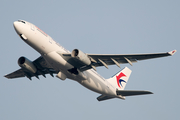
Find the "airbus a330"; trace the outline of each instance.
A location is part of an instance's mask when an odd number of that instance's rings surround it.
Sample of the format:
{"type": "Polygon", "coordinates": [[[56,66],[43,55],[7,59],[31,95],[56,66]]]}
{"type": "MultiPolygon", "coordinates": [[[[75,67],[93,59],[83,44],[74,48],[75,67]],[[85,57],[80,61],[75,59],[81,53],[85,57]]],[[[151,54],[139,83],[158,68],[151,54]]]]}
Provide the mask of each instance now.
{"type": "Polygon", "coordinates": [[[39,79],[39,75],[46,77],[46,74],[50,74],[53,78],[56,73],[56,77],[62,80],[69,79],[76,81],[85,87],[93,91],[102,94],[96,99],[99,101],[115,98],[125,99],[126,96],[140,95],[149,94],[153,93],[149,91],[138,90],[140,91],[134,90],[124,90],[124,89],[129,78],[131,73],[130,69],[126,67],[112,77],[108,79],[106,79],[99,75],[96,71],[96,67],[104,66],[108,69],[108,65],[116,65],[120,68],[120,64],[129,63],[131,66],[135,62],[143,60],[161,57],[171,56],[177,51],[175,50],[170,52],[162,53],[140,54],[87,54],[78,49],[75,49],[71,52],[67,50],[62,46],[55,41],[47,34],[33,24],[23,20],[19,20],[14,22],[14,26],[15,30],[22,40],[33,48],[42,55],[35,60],[31,61],[25,57],[21,57],[17,60],[20,67],[21,68],[7,75],[4,77],[11,79],[13,78],[26,77],[32,80],[32,77],[35,77],[39,79]]]}

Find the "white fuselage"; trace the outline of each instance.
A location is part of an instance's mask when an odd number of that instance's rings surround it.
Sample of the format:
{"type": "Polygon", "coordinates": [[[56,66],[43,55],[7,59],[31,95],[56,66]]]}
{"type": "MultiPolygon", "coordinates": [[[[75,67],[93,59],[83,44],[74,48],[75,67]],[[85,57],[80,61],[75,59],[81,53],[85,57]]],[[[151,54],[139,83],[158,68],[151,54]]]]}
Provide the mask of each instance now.
{"type": "Polygon", "coordinates": [[[73,66],[64,59],[63,58],[61,55],[61,54],[66,53],[71,53],[63,47],[52,39],[52,38],[40,29],[34,25],[30,23],[25,21],[21,22],[22,21],[17,21],[13,23],[17,34],[23,36],[23,40],[41,54],[41,55],[52,68],[58,72],[60,71],[68,78],[74,80],[78,82],[82,85],[91,90],[101,94],[116,97],[116,88],[109,83],[95,71],[92,69],[81,72],[77,75],[71,73],[67,71],[75,67],[73,66]]]}

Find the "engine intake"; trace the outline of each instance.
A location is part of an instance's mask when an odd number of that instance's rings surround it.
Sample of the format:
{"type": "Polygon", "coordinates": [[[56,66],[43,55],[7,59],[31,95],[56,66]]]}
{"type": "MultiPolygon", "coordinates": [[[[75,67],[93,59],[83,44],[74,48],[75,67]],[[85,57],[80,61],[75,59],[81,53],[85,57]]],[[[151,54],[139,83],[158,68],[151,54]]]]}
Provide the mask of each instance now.
{"type": "Polygon", "coordinates": [[[20,57],[18,60],[18,65],[22,68],[27,70],[33,73],[36,73],[37,71],[36,67],[34,65],[31,61],[24,57],[20,57]]]}
{"type": "Polygon", "coordinates": [[[78,49],[74,49],[71,54],[72,57],[78,59],[82,64],[89,65],[91,64],[91,61],[87,54],[86,54],[79,50],[78,49]]]}

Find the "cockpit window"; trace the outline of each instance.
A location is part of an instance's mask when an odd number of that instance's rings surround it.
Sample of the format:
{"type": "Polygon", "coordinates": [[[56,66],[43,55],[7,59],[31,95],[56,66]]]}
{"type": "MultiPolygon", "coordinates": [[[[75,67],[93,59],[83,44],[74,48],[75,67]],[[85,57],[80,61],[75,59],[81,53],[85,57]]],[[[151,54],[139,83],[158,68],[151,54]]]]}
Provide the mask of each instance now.
{"type": "Polygon", "coordinates": [[[21,20],[18,20],[18,22],[22,22],[22,23],[26,24],[25,21],[21,20]]]}

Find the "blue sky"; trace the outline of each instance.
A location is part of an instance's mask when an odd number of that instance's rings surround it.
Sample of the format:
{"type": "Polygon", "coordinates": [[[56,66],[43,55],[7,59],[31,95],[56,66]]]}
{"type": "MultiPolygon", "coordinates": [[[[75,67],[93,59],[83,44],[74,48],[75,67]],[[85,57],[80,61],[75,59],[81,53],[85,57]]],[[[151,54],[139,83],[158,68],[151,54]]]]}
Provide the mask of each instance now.
{"type": "MultiPolygon", "coordinates": [[[[25,56],[32,61],[41,55],[39,54],[20,39],[13,27],[13,22],[19,19],[23,19],[34,24],[52,37],[56,41],[62,45],[67,49],[71,51],[76,48],[86,53],[111,54],[151,53],[162,52],[167,52],[175,49],[179,50],[180,30],[180,9],[178,0],[169,0],[149,1],[139,0],[135,1],[111,0],[95,0],[89,1],[81,0],[77,1],[69,0],[66,1],[58,0],[45,1],[41,0],[33,0],[29,1],[25,0],[8,1],[3,0],[1,3],[0,12],[1,16],[0,23],[1,42],[0,46],[1,56],[1,63],[0,98],[0,119],[3,120],[37,120],[41,119],[45,120],[54,119],[85,119],[89,120],[96,119],[100,119],[107,120],[112,119],[143,120],[162,119],[166,120],[173,119],[179,119],[180,98],[179,91],[179,77],[180,57],[178,51],[175,56],[144,61],[140,61],[132,66],[125,64],[121,65],[122,68],[126,66],[133,70],[125,90],[148,90],[153,92],[153,95],[138,96],[132,97],[127,97],[126,100],[114,99],[102,102],[99,102],[95,99],[100,95],[85,88],[76,82],[68,79],[64,81],[52,77],[48,74],[46,79],[41,76],[39,81],[35,78],[31,81],[26,78],[22,78],[10,80],[3,77],[3,76],[20,68],[17,63],[18,57],[25,56]]],[[[97,68],[98,73],[107,79],[120,70],[117,66],[109,66],[109,70],[104,67],[97,68]]]]}

